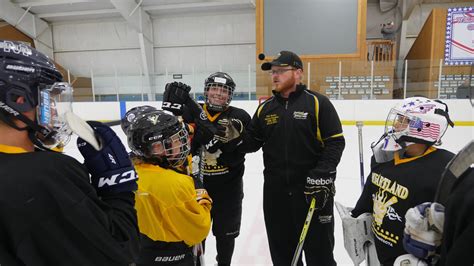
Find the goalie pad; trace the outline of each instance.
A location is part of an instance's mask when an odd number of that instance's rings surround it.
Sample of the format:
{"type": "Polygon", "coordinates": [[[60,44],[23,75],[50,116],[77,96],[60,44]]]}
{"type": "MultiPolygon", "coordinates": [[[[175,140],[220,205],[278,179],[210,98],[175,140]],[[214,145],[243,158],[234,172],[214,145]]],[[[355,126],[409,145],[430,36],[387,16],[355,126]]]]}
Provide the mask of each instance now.
{"type": "Polygon", "coordinates": [[[368,257],[368,265],[372,266],[375,265],[379,265],[376,255],[374,237],[371,229],[372,217],[372,213],[365,213],[356,218],[352,217],[350,213],[352,209],[344,206],[338,202],[334,202],[338,211],[342,221],[344,241],[344,247],[353,261],[354,265],[358,265],[368,257]]]}

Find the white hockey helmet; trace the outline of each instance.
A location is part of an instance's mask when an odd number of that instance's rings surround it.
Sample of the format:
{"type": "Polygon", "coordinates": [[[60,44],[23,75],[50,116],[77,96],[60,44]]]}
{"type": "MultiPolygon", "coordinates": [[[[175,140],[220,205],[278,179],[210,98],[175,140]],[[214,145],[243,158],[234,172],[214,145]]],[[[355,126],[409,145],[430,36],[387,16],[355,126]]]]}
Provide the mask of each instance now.
{"type": "Polygon", "coordinates": [[[394,151],[399,150],[415,143],[420,143],[430,145],[440,145],[442,137],[447,129],[449,124],[453,128],[453,123],[449,117],[447,105],[439,100],[433,100],[423,97],[411,97],[403,100],[390,110],[386,120],[384,137],[384,141],[382,149],[386,151],[394,151]]]}

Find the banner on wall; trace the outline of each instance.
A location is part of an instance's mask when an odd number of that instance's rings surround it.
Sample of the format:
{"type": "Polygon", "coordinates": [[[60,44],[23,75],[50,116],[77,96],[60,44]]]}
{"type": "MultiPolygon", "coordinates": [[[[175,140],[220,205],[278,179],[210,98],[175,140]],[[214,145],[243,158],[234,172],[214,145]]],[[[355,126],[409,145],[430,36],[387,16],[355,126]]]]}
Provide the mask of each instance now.
{"type": "Polygon", "coordinates": [[[446,31],[445,56],[445,64],[450,65],[472,65],[474,62],[474,7],[460,7],[456,8],[449,8],[447,16],[446,31]]]}

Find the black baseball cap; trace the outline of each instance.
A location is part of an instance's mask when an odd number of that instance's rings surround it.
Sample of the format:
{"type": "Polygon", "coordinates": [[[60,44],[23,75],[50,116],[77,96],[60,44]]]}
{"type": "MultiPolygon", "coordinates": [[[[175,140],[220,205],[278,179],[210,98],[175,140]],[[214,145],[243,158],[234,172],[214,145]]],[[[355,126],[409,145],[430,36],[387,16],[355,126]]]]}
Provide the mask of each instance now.
{"type": "Polygon", "coordinates": [[[261,67],[262,70],[266,71],[270,70],[272,66],[291,66],[297,69],[303,69],[303,65],[301,60],[299,56],[294,53],[290,51],[281,51],[281,52],[277,54],[276,58],[272,61],[263,63],[261,67]]]}

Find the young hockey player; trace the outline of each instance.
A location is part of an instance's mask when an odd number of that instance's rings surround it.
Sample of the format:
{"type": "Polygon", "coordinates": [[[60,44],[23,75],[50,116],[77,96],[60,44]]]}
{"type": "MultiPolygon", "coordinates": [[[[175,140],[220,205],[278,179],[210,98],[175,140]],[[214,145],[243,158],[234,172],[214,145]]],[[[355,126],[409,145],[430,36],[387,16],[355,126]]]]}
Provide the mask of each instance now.
{"type": "Polygon", "coordinates": [[[128,265],[133,262],[138,252],[138,244],[139,240],[133,192],[137,188],[135,171],[124,147],[120,140],[110,128],[98,122],[90,123],[102,144],[102,148],[99,152],[79,138],[78,147],[84,157],[85,167],[73,158],[50,150],[58,145],[63,146],[71,134],[60,115],[71,105],[72,91],[68,84],[60,83],[62,76],[49,58],[36,50],[19,42],[7,41],[0,41],[0,223],[0,265],[128,265]]]}
{"type": "MultiPolygon", "coordinates": [[[[194,101],[188,99],[183,110],[184,121],[188,123],[197,124],[196,135],[193,139],[193,169],[194,174],[203,176],[204,186],[213,200],[211,213],[212,221],[212,231],[216,239],[217,258],[218,265],[230,265],[235,244],[235,238],[239,235],[242,215],[243,181],[245,153],[232,152],[236,143],[231,140],[232,136],[237,137],[238,133],[229,132],[233,130],[241,131],[250,122],[250,115],[244,110],[230,105],[235,89],[235,83],[228,73],[216,72],[207,77],[204,83],[204,90],[205,102],[202,106],[204,114],[216,132],[222,127],[228,127],[232,128],[227,131],[227,135],[222,138],[214,138],[208,134],[209,130],[202,132],[199,123],[195,123],[197,119],[192,110],[194,101]]],[[[182,91],[183,98],[189,98],[189,88],[182,91]]],[[[166,88],[171,91],[172,86],[166,88]]],[[[171,94],[167,91],[166,95],[171,94]]]]}
{"type": "MultiPolygon", "coordinates": [[[[202,160],[200,172],[203,176],[204,186],[213,200],[213,208],[211,212],[213,233],[216,238],[217,259],[218,265],[230,265],[235,245],[235,238],[239,235],[241,222],[243,191],[243,181],[245,154],[226,150],[234,144],[226,143],[218,147],[218,145],[211,146],[207,145],[197,138],[193,140],[193,158],[199,157],[202,160]]],[[[216,127],[225,125],[231,123],[236,126],[237,130],[241,131],[250,121],[250,115],[244,110],[230,105],[236,85],[232,78],[227,73],[217,72],[210,75],[204,82],[204,90],[205,102],[202,106],[209,121],[216,127]]],[[[193,123],[194,119],[190,113],[185,111],[183,118],[187,122],[193,123]]]]}
{"type": "Polygon", "coordinates": [[[210,211],[212,202],[205,189],[195,187],[193,180],[186,171],[187,159],[190,149],[189,136],[184,124],[177,117],[160,110],[143,112],[130,122],[127,132],[128,144],[135,156],[134,161],[139,176],[138,189],[136,196],[136,207],[141,238],[141,250],[137,265],[193,265],[192,246],[201,242],[208,234],[210,227],[210,211]]]}
{"type": "Polygon", "coordinates": [[[453,156],[451,152],[433,147],[441,143],[441,139],[448,126],[453,124],[449,118],[447,105],[437,100],[432,100],[422,97],[414,97],[405,99],[391,109],[386,120],[385,133],[379,141],[373,145],[374,155],[372,159],[371,172],[367,178],[364,189],[355,207],[352,211],[352,217],[357,217],[365,213],[372,213],[373,218],[371,227],[375,238],[374,240],[378,259],[382,265],[392,265],[398,256],[408,253],[403,249],[403,232],[405,223],[404,216],[408,209],[424,202],[431,201],[434,197],[439,180],[446,165],[453,156]]]}

